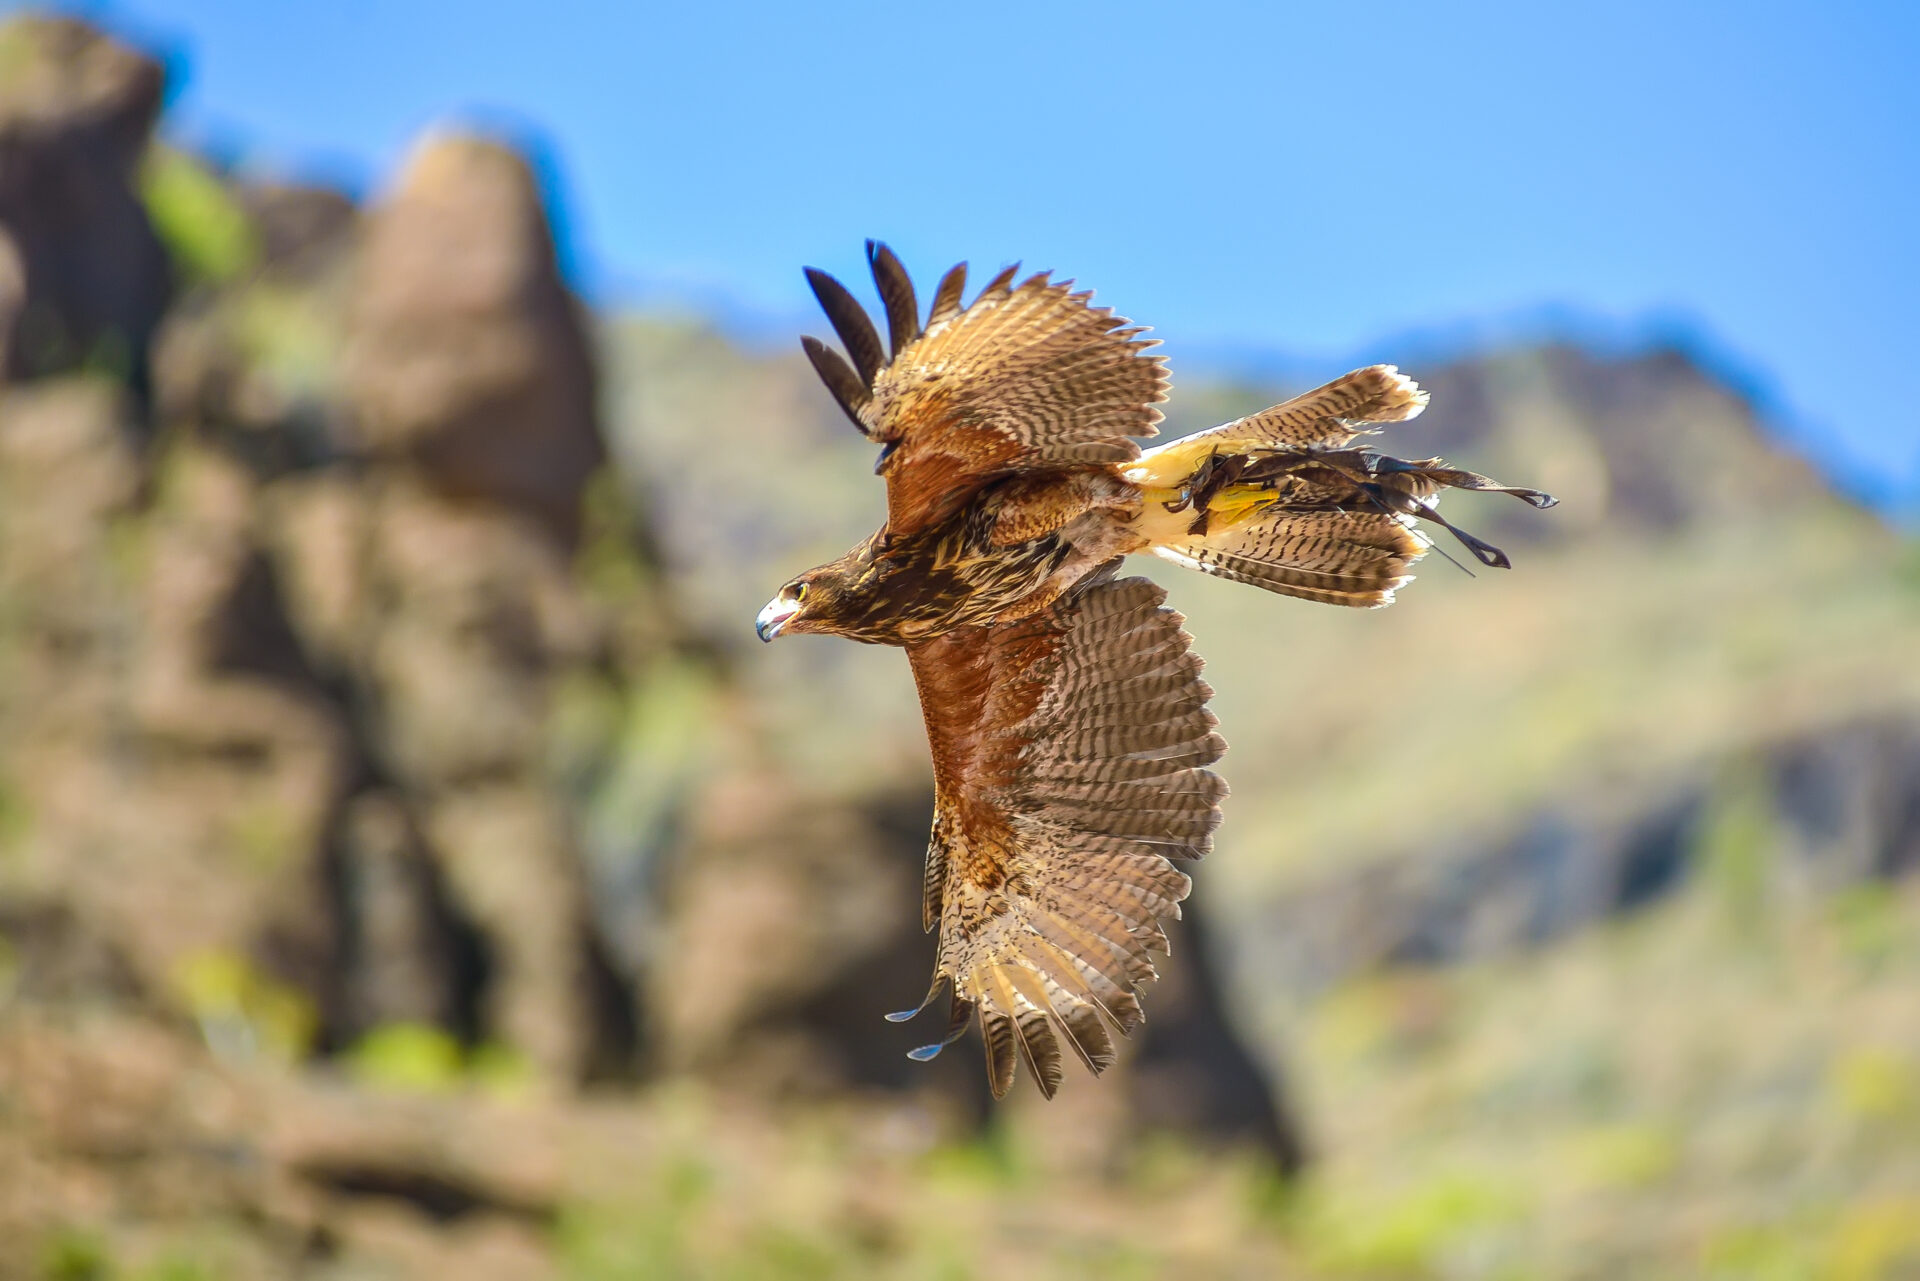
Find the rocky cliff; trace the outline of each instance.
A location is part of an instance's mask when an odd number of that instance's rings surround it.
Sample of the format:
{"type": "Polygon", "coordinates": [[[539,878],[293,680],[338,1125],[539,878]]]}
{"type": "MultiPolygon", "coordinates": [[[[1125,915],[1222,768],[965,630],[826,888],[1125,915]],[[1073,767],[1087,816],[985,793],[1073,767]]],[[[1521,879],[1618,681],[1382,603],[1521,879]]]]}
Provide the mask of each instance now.
{"type": "MultiPolygon", "coordinates": [[[[155,61],[74,20],[22,18],[0,27],[0,1094],[0,1188],[0,1255],[48,1223],[225,1218],[254,1224],[239,1275],[291,1274],[364,1251],[424,1275],[486,1266],[536,1276],[579,1197],[619,1197],[637,1168],[617,1143],[674,1154],[675,1089],[697,1081],[755,1120],[700,1131],[722,1152],[804,1115],[872,1105],[863,1135],[974,1134],[987,1114],[976,1054],[961,1046],[925,1068],[903,1058],[914,1037],[877,1017],[918,1000],[932,956],[915,903],[929,796],[917,710],[898,656],[828,643],[758,647],[746,620],[796,564],[836,553],[880,518],[870,457],[795,354],[763,355],[697,325],[587,315],[558,269],[548,211],[524,157],[488,137],[432,133],[370,200],[224,172],[152,139],[165,79],[155,61]],[[466,1094],[500,1086],[532,1112],[466,1094]]],[[[1451,514],[1516,551],[1517,570],[1468,582],[1436,559],[1392,612],[1341,616],[1187,576],[1169,577],[1218,688],[1235,798],[1131,1057],[1108,1081],[1007,1113],[1057,1172],[1125,1169],[1139,1129],[1251,1147],[1292,1170],[1310,1147],[1285,1068],[1293,1005],[1362,974],[1536,949],[1731,866],[1763,897],[1899,875],[1920,859],[1920,609],[1910,550],[1773,443],[1750,403],[1672,349],[1606,357],[1552,345],[1480,355],[1418,373],[1435,404],[1393,442],[1560,492],[1552,517],[1491,506],[1451,514]]],[[[1196,428],[1278,399],[1279,388],[1183,387],[1171,425],[1196,428]]],[[[857,1242],[893,1220],[862,1202],[849,1212],[857,1242]]]]}
{"type": "MultiPolygon", "coordinates": [[[[139,1095],[168,1134],[169,1084],[131,1082],[112,1042],[72,1032],[72,1012],[104,1003],[170,1072],[296,1070],[314,1064],[491,1073],[562,1102],[588,1086],[687,1077],[758,1101],[836,1096],[856,1087],[921,1098],[963,1132],[986,1117],[974,1055],[919,1069],[903,1057],[915,1040],[878,1017],[917,998],[932,952],[917,928],[917,873],[929,800],[922,769],[821,792],[763,749],[765,722],[683,563],[670,563],[644,491],[672,475],[610,469],[591,322],[561,276],[542,195],[524,158],[498,140],[436,132],[364,207],[326,190],[253,182],[151,141],[163,78],[152,60],[73,20],[26,18],[1,28],[0,200],[7,377],[0,389],[0,916],[11,1068],[25,1085],[51,1069],[139,1095]]],[[[1170,1027],[1105,1097],[1171,1127],[1251,1142],[1292,1163],[1300,1147],[1270,1082],[1243,1046],[1201,951],[1160,1002],[1170,1027]]],[[[315,1158],[301,1145],[255,1151],[309,1200],[259,1210],[304,1232],[329,1231],[327,1197],[353,1202],[355,1179],[416,1189],[486,1178],[418,1161],[371,1136],[357,1155],[315,1158]],[[346,1160],[360,1175],[301,1175],[346,1160]]],[[[58,1116],[37,1116],[12,1142],[80,1177],[92,1161],[58,1116]]],[[[0,1206],[16,1233],[59,1207],[34,1201],[0,1206]]],[[[201,1141],[248,1143],[220,1122],[201,1141]]]]}

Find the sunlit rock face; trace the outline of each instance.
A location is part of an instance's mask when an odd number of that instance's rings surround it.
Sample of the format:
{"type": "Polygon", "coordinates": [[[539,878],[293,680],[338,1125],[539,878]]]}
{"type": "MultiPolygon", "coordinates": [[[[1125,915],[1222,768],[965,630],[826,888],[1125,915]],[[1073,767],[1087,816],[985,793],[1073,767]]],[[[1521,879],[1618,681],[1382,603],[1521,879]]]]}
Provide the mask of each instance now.
{"type": "Polygon", "coordinates": [[[344,385],[369,448],[411,460],[432,487],[452,497],[488,499],[528,512],[565,541],[576,534],[581,489],[606,456],[594,418],[595,376],[578,305],[559,277],[551,234],[532,171],[519,154],[498,142],[441,134],[424,140],[370,218],[349,319],[344,385]]]}

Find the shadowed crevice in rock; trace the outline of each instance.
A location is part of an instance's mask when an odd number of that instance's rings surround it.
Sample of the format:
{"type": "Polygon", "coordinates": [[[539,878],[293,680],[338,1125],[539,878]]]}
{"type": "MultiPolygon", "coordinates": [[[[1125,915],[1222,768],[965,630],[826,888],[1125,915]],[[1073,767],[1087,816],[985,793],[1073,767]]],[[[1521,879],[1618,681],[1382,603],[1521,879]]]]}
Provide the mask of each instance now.
{"type": "Polygon", "coordinates": [[[485,1215],[502,1216],[542,1228],[551,1227],[558,1216],[555,1206],[510,1197],[499,1190],[413,1164],[383,1164],[374,1159],[360,1160],[312,1158],[295,1166],[296,1174],[334,1196],[388,1200],[407,1205],[437,1223],[450,1224],[485,1215]]]}
{"type": "Polygon", "coordinates": [[[598,930],[583,934],[581,968],[585,1007],[590,1030],[580,1073],[580,1084],[594,1086],[631,1085],[645,1079],[649,1068],[643,1016],[634,983],[612,960],[604,937],[598,930]]]}
{"type": "Polygon", "coordinates": [[[90,930],[70,904],[56,900],[38,900],[22,896],[0,902],[0,940],[5,940],[7,973],[5,999],[46,1004],[101,1002],[136,1007],[150,1002],[153,996],[122,952],[110,940],[90,930]]]}
{"type": "Polygon", "coordinates": [[[466,1046],[478,1045],[486,1036],[485,1000],[494,964],[486,937],[459,909],[401,796],[373,784],[346,801],[329,844],[322,875],[337,926],[325,963],[305,979],[327,994],[320,1046],[323,1052],[346,1049],[360,1037],[387,1023],[440,1025],[466,1046]]]}
{"type": "Polygon", "coordinates": [[[1137,1035],[1139,1050],[1127,1063],[1126,1087],[1139,1123],[1147,1127],[1184,1135],[1202,1135],[1219,1142],[1257,1148],[1268,1155],[1282,1174],[1295,1175],[1305,1167],[1309,1150],[1288,1090],[1254,1057],[1234,1015],[1214,947],[1204,891],[1197,890],[1183,904],[1182,920],[1167,925],[1172,955],[1158,966],[1163,976],[1151,991],[1152,1012],[1137,1035]]]}
{"type": "Polygon", "coordinates": [[[0,29],[0,192],[0,375],[12,378],[36,377],[88,367],[120,376],[143,404],[150,390],[148,347],[173,288],[168,258],[134,190],[136,172],[160,109],[164,77],[159,64],[75,19],[24,15],[0,29]]]}

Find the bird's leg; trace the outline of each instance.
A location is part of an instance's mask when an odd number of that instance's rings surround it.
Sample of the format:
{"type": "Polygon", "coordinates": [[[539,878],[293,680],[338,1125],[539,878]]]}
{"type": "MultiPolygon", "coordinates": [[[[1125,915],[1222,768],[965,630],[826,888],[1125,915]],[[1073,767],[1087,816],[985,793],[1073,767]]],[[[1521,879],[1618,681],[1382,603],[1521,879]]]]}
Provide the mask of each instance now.
{"type": "Polygon", "coordinates": [[[1554,496],[1538,490],[1504,485],[1478,473],[1441,466],[1439,459],[1409,462],[1382,455],[1370,455],[1368,460],[1375,475],[1403,474],[1415,476],[1435,486],[1512,495],[1540,510],[1554,507],[1558,501],[1554,496]]]}
{"type": "Polygon", "coordinates": [[[1185,489],[1197,514],[1188,529],[1189,535],[1202,536],[1208,532],[1216,516],[1223,514],[1212,506],[1219,496],[1243,480],[1249,469],[1250,457],[1244,454],[1226,455],[1213,454],[1209,456],[1185,489]]]}
{"type": "Polygon", "coordinates": [[[1485,566],[1499,568],[1511,568],[1510,559],[1503,550],[1458,527],[1439,514],[1436,508],[1411,495],[1387,489],[1376,484],[1368,483],[1358,487],[1372,504],[1384,512],[1408,516],[1434,523],[1447,530],[1485,566]]]}
{"type": "Polygon", "coordinates": [[[1382,511],[1432,522],[1447,530],[1485,566],[1510,569],[1511,563],[1504,551],[1449,522],[1426,499],[1443,486],[1513,493],[1537,507],[1551,506],[1556,500],[1542,492],[1502,487],[1480,475],[1436,466],[1438,459],[1413,463],[1363,451],[1328,452],[1315,455],[1314,462],[1345,480],[1382,511]]]}
{"type": "Polygon", "coordinates": [[[1440,525],[1471,551],[1485,566],[1500,568],[1511,568],[1511,561],[1503,550],[1463,530],[1439,515],[1435,508],[1413,499],[1406,499],[1410,515],[1440,525]]]}
{"type": "Polygon", "coordinates": [[[1176,514],[1194,506],[1204,511],[1207,501],[1217,486],[1216,473],[1231,464],[1244,461],[1235,456],[1223,456],[1217,452],[1208,454],[1181,483],[1175,499],[1162,503],[1166,510],[1176,514]]]}

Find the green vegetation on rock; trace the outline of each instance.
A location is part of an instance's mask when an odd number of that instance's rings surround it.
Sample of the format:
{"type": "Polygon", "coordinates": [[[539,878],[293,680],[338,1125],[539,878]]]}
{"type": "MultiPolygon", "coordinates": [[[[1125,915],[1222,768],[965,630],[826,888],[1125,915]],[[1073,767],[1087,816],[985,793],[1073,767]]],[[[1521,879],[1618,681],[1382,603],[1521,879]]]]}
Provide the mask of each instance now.
{"type": "Polygon", "coordinates": [[[139,191],[149,217],[182,276],[190,282],[216,284],[231,281],[253,265],[260,254],[257,234],[244,210],[215,175],[201,161],[173,147],[157,144],[150,148],[139,176],[139,191]]]}

